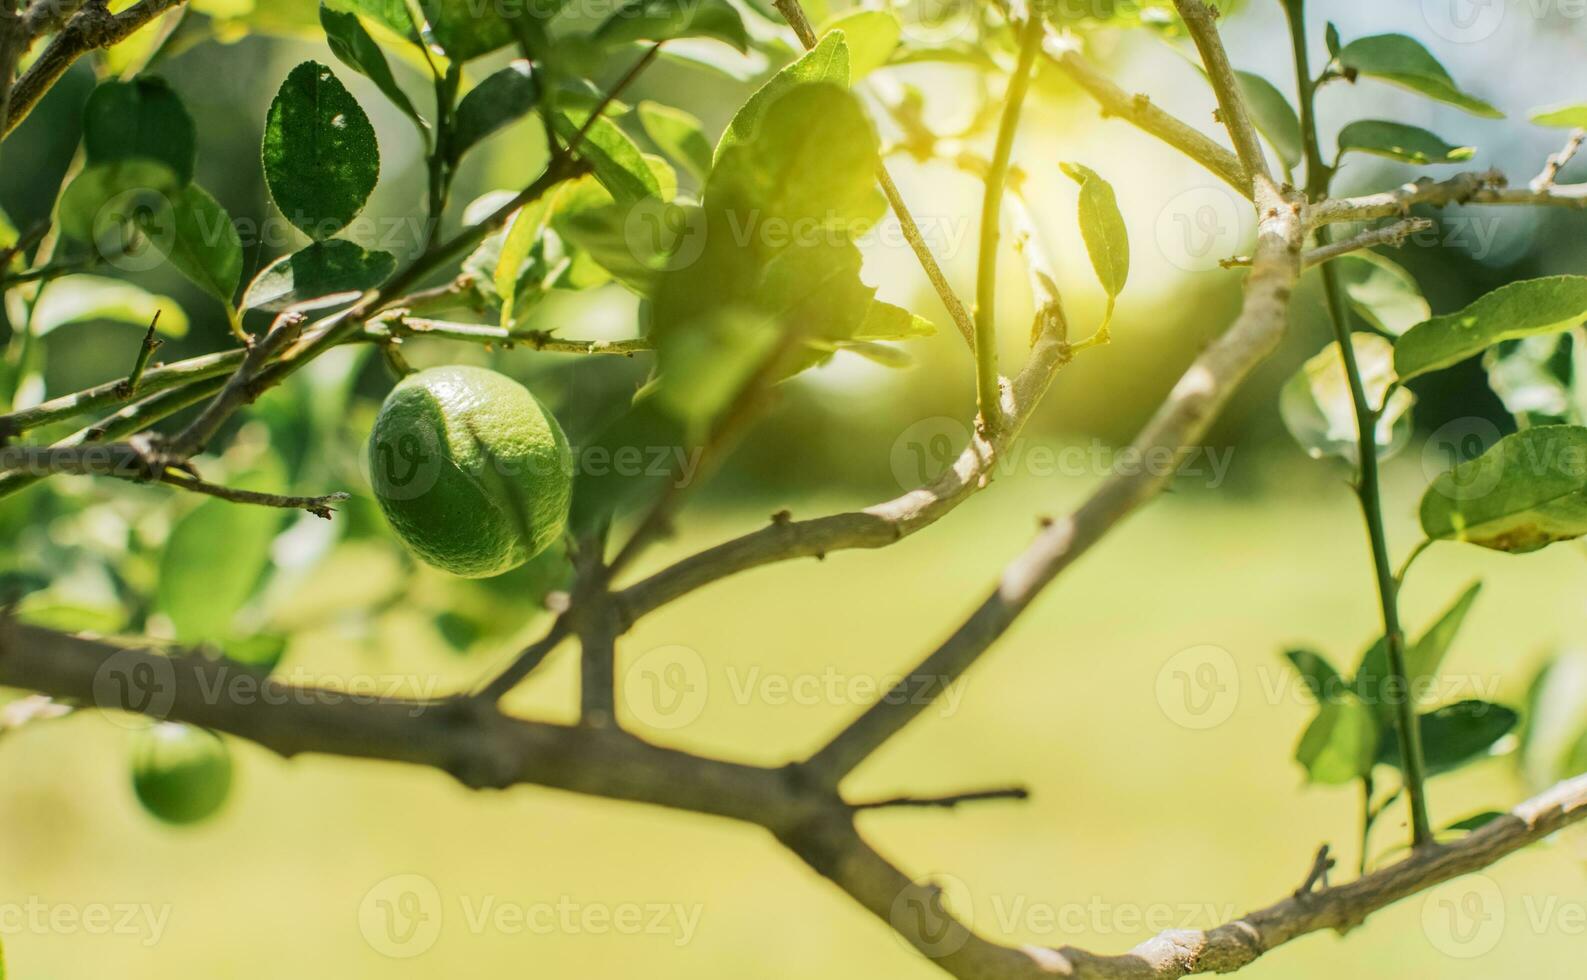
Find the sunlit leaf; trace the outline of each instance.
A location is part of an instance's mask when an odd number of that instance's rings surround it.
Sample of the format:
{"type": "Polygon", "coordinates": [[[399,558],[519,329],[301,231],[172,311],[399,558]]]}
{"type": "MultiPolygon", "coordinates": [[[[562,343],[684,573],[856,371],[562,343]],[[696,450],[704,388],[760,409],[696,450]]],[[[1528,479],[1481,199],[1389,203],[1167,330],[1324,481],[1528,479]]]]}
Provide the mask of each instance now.
{"type": "Polygon", "coordinates": [[[748,99],[731,120],[715,150],[715,158],[719,160],[727,148],[752,137],[763,113],[778,98],[800,84],[812,82],[828,82],[846,87],[850,82],[850,55],[843,32],[839,30],[826,34],[816,46],[777,73],[748,99]]]}
{"type": "Polygon", "coordinates": [[[1381,120],[1361,120],[1349,124],[1339,133],[1338,142],[1340,153],[1353,150],[1368,153],[1416,164],[1437,164],[1462,162],[1470,159],[1475,153],[1474,147],[1451,145],[1429,131],[1413,126],[1381,120]]]}
{"type": "Polygon", "coordinates": [[[1287,167],[1297,167],[1303,158],[1303,146],[1299,118],[1285,95],[1265,77],[1241,71],[1236,73],[1254,123],[1260,133],[1269,143],[1287,167]]]}
{"type": "Polygon", "coordinates": [[[1477,582],[1468,587],[1415,642],[1408,642],[1404,653],[1406,690],[1395,690],[1390,676],[1387,644],[1381,636],[1363,655],[1352,682],[1354,691],[1361,700],[1375,707],[1384,725],[1389,725],[1399,698],[1420,697],[1422,692],[1437,675],[1443,661],[1481,590],[1481,583],[1477,582]]]}
{"type": "MultiPolygon", "coordinates": [[[[660,182],[642,152],[627,135],[607,118],[601,117],[590,127],[578,154],[591,164],[595,177],[619,204],[631,206],[647,198],[660,198],[660,182]]],[[[588,115],[584,111],[557,114],[555,126],[564,139],[572,139],[579,131],[588,115]]]]}
{"type": "Polygon", "coordinates": [[[126,281],[87,275],[72,275],[62,277],[46,285],[40,294],[34,310],[32,325],[36,335],[43,336],[61,327],[73,324],[100,321],[113,322],[144,329],[159,315],[158,332],[171,336],[183,336],[187,332],[188,318],[179,303],[170,297],[154,294],[126,281]]]}
{"type": "Polygon", "coordinates": [[[872,71],[888,63],[901,39],[901,26],[898,16],[890,10],[855,9],[834,17],[821,25],[817,34],[824,35],[835,30],[843,32],[850,56],[850,81],[856,82],[872,71]]]}
{"type": "Polygon", "coordinates": [[[1395,344],[1395,369],[1402,380],[1456,364],[1504,340],[1560,331],[1576,325],[1587,319],[1587,276],[1555,276],[1510,283],[1490,292],[1457,313],[1435,317],[1408,330],[1395,344]]]}
{"type": "Polygon", "coordinates": [[[638,105],[638,117],[645,132],[673,161],[677,163],[699,183],[703,184],[711,166],[713,152],[699,119],[683,110],[647,100],[638,105]]]}
{"type": "Polygon", "coordinates": [[[749,51],[750,39],[740,14],[727,0],[629,0],[593,33],[594,39],[604,44],[615,45],[638,41],[660,42],[678,38],[710,38],[721,41],[741,52],[749,51]]]}
{"type": "Polygon", "coordinates": [[[1317,715],[1305,731],[1296,749],[1296,759],[1307,770],[1309,782],[1330,785],[1351,783],[1369,773],[1376,757],[1379,740],[1379,728],[1373,710],[1351,697],[1346,696],[1322,702],[1317,715]]]}
{"type": "Polygon", "coordinates": [[[1537,125],[1570,129],[1587,128],[1587,102],[1534,110],[1529,119],[1537,125]]]}
{"type": "MultiPolygon", "coordinates": [[[[1280,396],[1280,414],[1289,432],[1313,459],[1334,454],[1354,465],[1360,464],[1359,435],[1349,378],[1337,344],[1331,343],[1311,359],[1285,384],[1280,396]]],[[[1415,399],[1405,388],[1396,389],[1385,406],[1383,401],[1394,378],[1392,365],[1393,349],[1389,342],[1374,334],[1354,333],[1351,341],[1369,405],[1380,413],[1374,432],[1380,459],[1388,458],[1404,447],[1409,438],[1408,413],[1415,399]]]]}
{"type": "Polygon", "coordinates": [[[1338,61],[1347,69],[1393,83],[1485,118],[1503,118],[1503,113],[1491,105],[1460,90],[1443,66],[1416,39],[1400,34],[1386,34],[1357,39],[1349,43],[1339,52],[1338,61]]]}
{"type": "Polygon", "coordinates": [[[1302,649],[1293,649],[1285,652],[1284,656],[1294,668],[1315,701],[1322,702],[1337,698],[1347,687],[1337,671],[1325,657],[1313,651],[1302,649]]]}
{"type": "Polygon", "coordinates": [[[1460,540],[1497,550],[1519,553],[1538,550],[1556,541],[1573,539],[1587,533],[1587,427],[1558,425],[1533,427],[1502,438],[1479,457],[1459,464],[1433,481],[1421,500],[1420,515],[1422,529],[1428,538],[1460,540]]]}
{"type": "Polygon", "coordinates": [[[1363,250],[1338,257],[1331,262],[1345,290],[1348,301],[1356,314],[1381,332],[1397,337],[1412,327],[1431,318],[1431,310],[1417,282],[1402,266],[1377,252],[1363,250]]]}

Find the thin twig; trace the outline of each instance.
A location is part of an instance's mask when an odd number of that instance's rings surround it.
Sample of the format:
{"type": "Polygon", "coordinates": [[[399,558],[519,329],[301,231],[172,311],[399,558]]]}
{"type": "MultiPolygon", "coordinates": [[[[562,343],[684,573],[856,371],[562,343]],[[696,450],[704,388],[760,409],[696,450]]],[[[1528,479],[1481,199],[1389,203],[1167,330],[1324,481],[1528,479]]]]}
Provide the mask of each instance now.
{"type": "Polygon", "coordinates": [[[542,330],[520,330],[491,325],[447,321],[400,315],[372,323],[365,331],[371,338],[379,339],[383,330],[390,337],[424,336],[480,343],[500,343],[505,347],[524,346],[536,350],[556,353],[630,356],[655,349],[653,343],[647,338],[616,340],[578,340],[561,338],[542,330]]]}
{"type": "Polygon", "coordinates": [[[136,356],[134,365],[129,375],[117,388],[117,397],[123,400],[133,397],[136,393],[152,356],[163,343],[157,336],[156,332],[160,314],[157,310],[151,320],[136,356]]]}
{"type": "Polygon", "coordinates": [[[1534,192],[1544,192],[1554,187],[1561,171],[1578,153],[1587,137],[1587,129],[1577,128],[1572,132],[1563,148],[1557,153],[1549,156],[1542,171],[1529,185],[1534,192]]]}
{"type": "MultiPolygon", "coordinates": [[[[1303,257],[1302,264],[1303,269],[1311,269],[1323,263],[1350,253],[1376,247],[1401,247],[1409,237],[1435,227],[1435,221],[1423,218],[1409,218],[1378,228],[1368,229],[1351,238],[1337,241],[1307,251],[1303,257]]],[[[1247,255],[1220,260],[1219,265],[1226,269],[1250,266],[1252,260],[1247,255]]]]}
{"type": "Polygon", "coordinates": [[[287,496],[228,487],[211,483],[200,479],[168,471],[160,475],[159,482],[188,491],[219,498],[230,502],[293,510],[303,510],[330,521],[333,510],[332,505],[349,500],[351,495],[345,492],[338,492],[317,496],[287,496]]]}
{"type": "Polygon", "coordinates": [[[1030,791],[1024,787],[1004,788],[969,792],[937,797],[905,796],[851,804],[853,810],[870,810],[900,808],[934,808],[951,809],[964,804],[997,801],[1023,801],[1029,799],[1030,791]]]}
{"type": "Polygon", "coordinates": [[[236,410],[259,395],[254,385],[274,356],[296,340],[302,333],[304,318],[300,312],[289,310],[279,315],[265,335],[253,343],[240,365],[210,405],[191,423],[169,442],[168,451],[174,459],[185,460],[200,452],[236,410]]]}

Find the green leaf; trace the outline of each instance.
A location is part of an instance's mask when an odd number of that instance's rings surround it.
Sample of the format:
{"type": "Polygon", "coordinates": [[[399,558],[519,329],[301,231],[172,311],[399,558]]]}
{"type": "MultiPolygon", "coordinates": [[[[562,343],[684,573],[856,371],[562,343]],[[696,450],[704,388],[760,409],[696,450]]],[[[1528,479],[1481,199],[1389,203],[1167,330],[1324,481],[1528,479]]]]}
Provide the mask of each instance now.
{"type": "MultiPolygon", "coordinates": [[[[1440,707],[1418,718],[1421,735],[1426,775],[1430,777],[1449,772],[1489,755],[1497,742],[1515,728],[1519,718],[1516,712],[1504,706],[1476,700],[1467,700],[1440,707]]],[[[1382,738],[1378,762],[1398,768],[1400,764],[1398,740],[1391,731],[1382,738]]]]}
{"type": "Polygon", "coordinates": [[[1397,337],[1412,327],[1430,318],[1431,310],[1416,281],[1401,265],[1376,252],[1364,250],[1337,257],[1332,263],[1342,283],[1353,311],[1365,321],[1381,332],[1397,337]]]}
{"type": "MultiPolygon", "coordinates": [[[[284,515],[279,510],[212,499],[200,504],[173,525],[161,557],[154,606],[172,621],[177,640],[185,644],[222,642],[231,636],[234,616],[255,592],[270,562],[270,547],[284,515]]],[[[283,488],[278,463],[269,470],[244,474],[233,483],[244,489],[277,493],[283,488]]]]}
{"type": "Polygon", "coordinates": [[[1456,146],[1449,144],[1433,133],[1417,127],[1381,120],[1361,120],[1349,124],[1339,133],[1338,142],[1340,154],[1352,150],[1374,154],[1414,164],[1436,164],[1455,163],[1469,160],[1475,153],[1475,148],[1468,146],[1456,146]]]}
{"type": "Polygon", "coordinates": [[[36,336],[44,336],[61,327],[79,323],[103,321],[125,324],[143,330],[159,315],[158,331],[173,338],[185,335],[188,327],[187,316],[177,301],[168,296],[154,294],[125,281],[88,275],[62,276],[47,284],[40,293],[34,310],[32,324],[36,336]]]}
{"type": "Polygon", "coordinates": [[[1572,648],[1553,658],[1535,676],[1528,690],[1525,726],[1522,735],[1522,768],[1528,783],[1539,789],[1580,773],[1587,767],[1580,755],[1587,738],[1587,652],[1572,648]]]}
{"type": "Polygon", "coordinates": [[[1289,168],[1297,167],[1303,158],[1303,148],[1300,123],[1297,114],[1284,94],[1263,76],[1237,70],[1236,75],[1248,105],[1254,125],[1274,149],[1281,161],[1289,168]]]}
{"type": "Polygon", "coordinates": [[[178,271],[231,309],[242,274],[243,258],[241,241],[229,214],[209,193],[196,184],[190,184],[174,197],[171,207],[158,212],[143,224],[143,229],[152,244],[161,251],[178,271]]]}
{"type": "Polygon", "coordinates": [[[62,191],[57,208],[58,220],[63,233],[73,238],[94,244],[103,256],[117,256],[130,242],[126,233],[136,220],[170,207],[170,201],[180,189],[181,183],[175,173],[165,164],[146,159],[130,159],[87,167],[62,191]]]}
{"type": "Polygon", "coordinates": [[[298,252],[277,259],[258,274],[250,284],[243,298],[243,309],[278,312],[290,307],[313,309],[348,302],[387,279],[396,268],[396,256],[383,251],[368,251],[342,238],[313,243],[298,252]]]}
{"type": "MultiPolygon", "coordinates": [[[[660,198],[661,186],[654,169],[646,162],[645,156],[629,137],[607,118],[602,117],[588,130],[578,154],[591,164],[595,178],[619,204],[632,206],[647,198],[660,198]]],[[[574,138],[588,114],[579,110],[573,113],[557,113],[554,126],[564,139],[574,138]]]]}
{"type": "MultiPolygon", "coordinates": [[[[517,41],[517,35],[510,20],[530,17],[531,4],[507,0],[492,0],[483,4],[478,0],[416,0],[426,21],[429,34],[449,58],[461,62],[488,54],[517,41]]],[[[545,14],[554,14],[559,4],[546,4],[545,14]]]]}
{"type": "Polygon", "coordinates": [[[890,10],[854,9],[828,20],[817,31],[818,35],[825,35],[833,31],[842,31],[850,56],[850,82],[857,82],[872,71],[888,64],[901,39],[902,31],[899,17],[890,10]]]}
{"type": "Polygon", "coordinates": [[[1502,438],[1479,457],[1460,464],[1436,478],[1421,499],[1420,521],[1427,538],[1459,540],[1496,550],[1517,553],[1536,551],[1556,541],[1573,539],[1587,533],[1587,428],[1561,425],[1532,427],[1502,438]]]}
{"type": "Polygon", "coordinates": [[[815,82],[827,82],[846,87],[850,84],[850,55],[843,32],[837,29],[822,37],[817,45],[773,76],[744,103],[727,126],[715,150],[715,159],[719,161],[728,147],[751,138],[767,108],[780,97],[801,84],[815,82]]]}
{"type": "Polygon", "coordinates": [[[1510,283],[1489,293],[1457,313],[1435,317],[1408,330],[1395,344],[1395,369],[1402,380],[1454,365],[1504,340],[1560,331],[1579,324],[1587,315],[1587,276],[1555,276],[1510,283]]]}
{"type": "Polygon", "coordinates": [[[1417,698],[1437,674],[1448,651],[1481,590],[1481,582],[1469,586],[1405,652],[1406,691],[1393,690],[1390,683],[1387,644],[1381,637],[1364,653],[1352,682],[1357,697],[1376,708],[1384,726],[1390,725],[1398,699],[1409,696],[1417,698]]]}
{"type": "Polygon", "coordinates": [[[1328,21],[1325,28],[1325,43],[1331,57],[1337,59],[1341,52],[1342,46],[1339,30],[1333,22],[1328,21]]]}
{"type": "Polygon", "coordinates": [[[1533,110],[1530,117],[1532,123],[1542,126],[1573,129],[1587,128],[1587,103],[1573,104],[1533,110]]]}
{"type": "Polygon", "coordinates": [[[370,18],[399,36],[417,40],[417,32],[409,10],[407,0],[324,0],[324,5],[337,12],[361,14],[370,18]]]}
{"type": "Polygon", "coordinates": [[[1473,832],[1506,815],[1503,811],[1490,811],[1481,812],[1451,823],[1444,828],[1447,831],[1473,832]]]}
{"type": "Polygon", "coordinates": [[[699,119],[684,110],[646,100],[637,107],[638,118],[647,136],[665,153],[699,183],[703,184],[711,167],[713,152],[699,119]]]}
{"type": "Polygon", "coordinates": [[[509,125],[535,108],[538,98],[538,86],[528,61],[518,60],[489,76],[472,89],[458,105],[447,149],[448,158],[455,163],[469,149],[489,135],[509,125]]]}
{"type": "Polygon", "coordinates": [[[1080,185],[1079,206],[1079,222],[1083,240],[1095,272],[1108,297],[1107,311],[1098,332],[1105,335],[1112,315],[1115,300],[1126,284],[1129,270],[1129,247],[1127,231],[1111,185],[1090,169],[1075,163],[1060,163],[1060,170],[1080,185]]]}
{"type": "Polygon", "coordinates": [[[1319,653],[1304,649],[1293,649],[1285,652],[1284,656],[1292,665],[1314,699],[1320,703],[1338,698],[1347,689],[1343,679],[1329,661],[1319,653]]]}
{"type": "Polygon", "coordinates": [[[596,29],[591,37],[602,44],[612,46],[639,41],[661,42],[677,38],[699,37],[720,40],[742,53],[749,52],[750,39],[740,13],[726,0],[629,0],[596,29]]]}
{"type": "Polygon", "coordinates": [[[934,336],[937,327],[930,321],[896,305],[877,300],[868,307],[865,319],[853,334],[853,339],[860,341],[899,341],[934,336]]]}
{"type": "Polygon", "coordinates": [[[1380,739],[1378,723],[1373,712],[1369,707],[1349,696],[1321,702],[1318,714],[1305,731],[1296,749],[1296,759],[1306,769],[1310,782],[1331,785],[1351,783],[1369,773],[1376,757],[1380,739]]]}
{"type": "Polygon", "coordinates": [[[272,103],[267,118],[262,154],[267,183],[278,207],[288,220],[316,240],[326,239],[348,225],[362,209],[379,178],[380,160],[375,132],[362,108],[327,66],[311,61],[302,63],[289,74],[272,103]]]}
{"type": "MultiPolygon", "coordinates": [[[[1353,399],[1347,372],[1337,344],[1332,342],[1310,360],[1286,383],[1280,394],[1280,415],[1290,433],[1307,454],[1316,460],[1331,455],[1341,457],[1354,466],[1360,464],[1360,448],[1353,399]]],[[[1409,412],[1415,397],[1403,387],[1396,390],[1384,406],[1384,399],[1394,378],[1392,366],[1393,349],[1389,342],[1374,334],[1352,333],[1352,345],[1369,404],[1381,413],[1374,432],[1380,460],[1388,458],[1403,448],[1409,438],[1409,412]]]]}
{"type": "Polygon", "coordinates": [[[141,76],[128,82],[108,81],[98,86],[90,96],[84,109],[83,122],[84,151],[90,164],[104,164],[136,159],[157,161],[168,167],[184,185],[192,179],[195,165],[196,140],[194,123],[178,96],[161,77],[141,76]]]}
{"type": "Polygon", "coordinates": [[[893,369],[902,369],[913,367],[916,362],[913,356],[904,349],[884,343],[861,340],[844,340],[832,345],[833,349],[853,353],[881,366],[893,369]]]}
{"type": "Polygon", "coordinates": [[[406,115],[424,128],[424,121],[395,78],[384,53],[362,24],[356,14],[339,12],[322,3],[319,15],[330,49],[335,57],[350,68],[370,79],[383,94],[406,115]]]}
{"type": "Polygon", "coordinates": [[[1387,34],[1362,38],[1351,42],[1339,52],[1338,61],[1347,69],[1398,85],[1484,118],[1503,118],[1503,113],[1488,103],[1462,92],[1442,65],[1416,39],[1400,34],[1387,34]]]}

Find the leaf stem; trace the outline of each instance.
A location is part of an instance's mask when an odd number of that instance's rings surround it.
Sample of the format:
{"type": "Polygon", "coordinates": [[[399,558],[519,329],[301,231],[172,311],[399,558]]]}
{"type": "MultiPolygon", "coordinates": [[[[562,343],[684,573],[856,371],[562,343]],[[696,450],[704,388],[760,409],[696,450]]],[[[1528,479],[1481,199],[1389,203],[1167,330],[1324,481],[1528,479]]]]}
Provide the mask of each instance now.
{"type": "Polygon", "coordinates": [[[992,158],[986,175],[981,215],[975,313],[975,352],[977,368],[977,398],[981,421],[989,435],[997,432],[1002,425],[996,339],[997,264],[1001,225],[1001,205],[1006,186],[1012,150],[1035,59],[1040,50],[1044,32],[1043,22],[1039,14],[1031,10],[1021,28],[1018,60],[1009,82],[992,158]]]}
{"type": "MultiPolygon", "coordinates": [[[[1355,354],[1342,283],[1333,264],[1324,263],[1321,268],[1329,317],[1349,383],[1356,423],[1360,472],[1356,490],[1369,539],[1387,649],[1391,692],[1395,699],[1395,725],[1412,820],[1412,847],[1420,848],[1433,842],[1425,794],[1423,753],[1414,704],[1406,679],[1405,642],[1398,611],[1398,582],[1389,554],[1384,523],[1376,435],[1378,412],[1369,402],[1355,354]]],[[[1304,147],[1307,160],[1307,197],[1314,200],[1327,196],[1334,170],[1322,162],[1314,108],[1317,83],[1311,78],[1304,21],[1304,0],[1284,0],[1294,52],[1304,147]]],[[[1325,225],[1317,231],[1319,246],[1326,249],[1331,243],[1331,229],[1325,225]]]]}

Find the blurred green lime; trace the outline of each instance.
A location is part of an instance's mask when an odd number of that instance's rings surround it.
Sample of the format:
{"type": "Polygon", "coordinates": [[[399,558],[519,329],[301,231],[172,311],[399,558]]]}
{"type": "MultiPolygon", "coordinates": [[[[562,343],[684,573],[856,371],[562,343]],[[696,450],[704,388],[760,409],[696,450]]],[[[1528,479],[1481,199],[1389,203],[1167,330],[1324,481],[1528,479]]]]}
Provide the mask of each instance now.
{"type": "Polygon", "coordinates": [[[232,780],[232,762],[227,747],[217,736],[203,729],[177,723],[160,723],[137,734],[133,754],[133,787],[140,802],[149,813],[167,823],[182,825],[196,823],[213,815],[227,800],[232,780]]]}
{"type": "Polygon", "coordinates": [[[475,366],[429,368],[403,379],[386,398],[372,430],[368,449],[372,485],[385,516],[410,550],[423,561],[456,575],[473,578],[493,576],[521,565],[559,538],[566,524],[572,493],[572,459],[566,438],[557,422],[521,384],[497,372],[475,366]]]}

